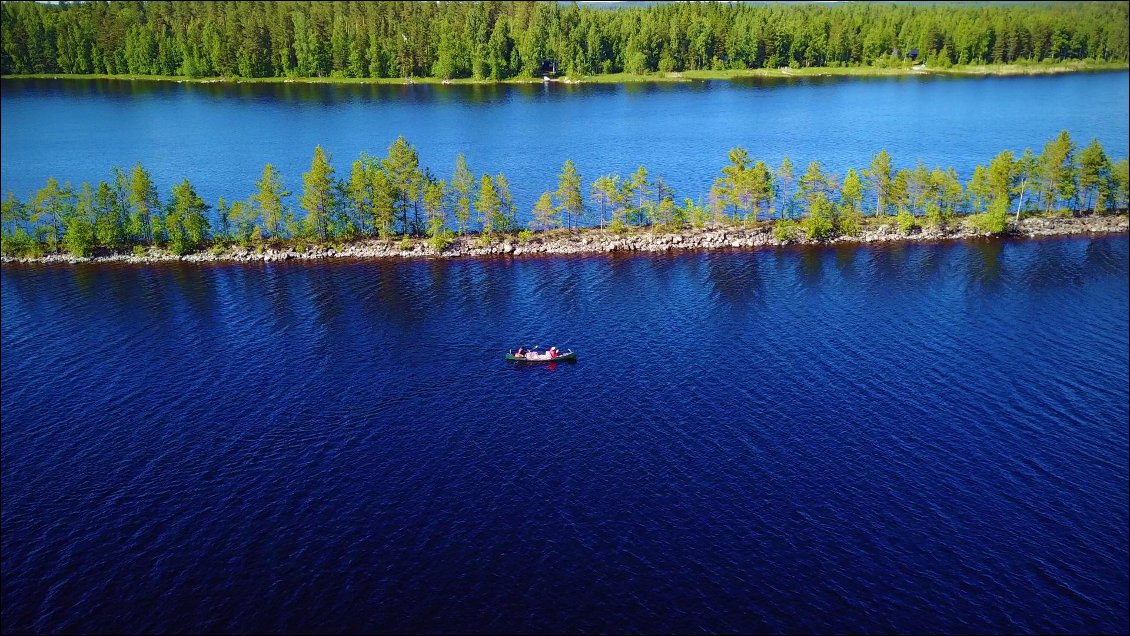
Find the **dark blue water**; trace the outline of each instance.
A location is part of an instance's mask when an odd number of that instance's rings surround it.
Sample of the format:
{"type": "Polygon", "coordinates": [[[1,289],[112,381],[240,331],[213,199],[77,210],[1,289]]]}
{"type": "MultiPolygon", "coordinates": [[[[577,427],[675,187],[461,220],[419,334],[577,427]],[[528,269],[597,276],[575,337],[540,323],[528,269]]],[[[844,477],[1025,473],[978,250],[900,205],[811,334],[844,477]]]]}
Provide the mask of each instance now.
{"type": "Polygon", "coordinates": [[[129,167],[139,161],[152,172],[164,200],[174,184],[188,177],[208,203],[248,197],[267,162],[278,167],[296,202],[316,144],[331,152],[340,177],[348,177],[350,165],[364,150],[381,155],[398,135],[404,135],[419,149],[422,163],[441,177],[450,177],[457,153],[464,153],[474,173],[507,173],[520,214],[525,219],[541,191],[556,189],[556,177],[566,158],[575,161],[587,187],[602,173],[631,174],[641,163],[675,189],[676,200],[704,198],[733,146],[741,145],[776,166],[788,154],[801,174],[809,161],[818,160],[837,173],[866,166],[880,148],[889,149],[898,167],[913,167],[917,161],[954,168],[965,178],[1002,150],[1042,149],[1044,143],[1066,128],[1081,147],[1096,137],[1116,159],[1130,155],[1130,77],[1125,71],[1038,77],[953,78],[816,78],[660,85],[393,86],[274,84],[219,85],[115,81],[2,80],[0,191],[28,199],[51,176],[75,182],[109,179],[111,166],[129,167]]]}
{"type": "Polygon", "coordinates": [[[1128,352],[1130,243],[1123,237],[618,257],[266,265],[12,266],[2,268],[2,618],[5,631],[67,632],[527,632],[1122,632],[1128,620],[1128,352]],[[523,368],[501,360],[507,348],[523,343],[566,346],[581,352],[578,363],[523,368]]]}

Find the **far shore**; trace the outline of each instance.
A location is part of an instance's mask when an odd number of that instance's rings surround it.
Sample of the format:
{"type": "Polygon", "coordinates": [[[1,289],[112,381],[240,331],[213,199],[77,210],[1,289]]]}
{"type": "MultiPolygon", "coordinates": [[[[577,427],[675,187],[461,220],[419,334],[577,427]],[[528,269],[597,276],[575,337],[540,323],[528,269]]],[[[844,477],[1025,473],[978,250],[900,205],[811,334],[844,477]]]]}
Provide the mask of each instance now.
{"type": "Polygon", "coordinates": [[[872,67],[866,66],[715,70],[699,70],[676,72],[659,72],[642,74],[620,73],[575,77],[535,78],[527,77],[498,80],[464,78],[448,79],[429,77],[367,78],[332,77],[201,77],[117,74],[42,74],[2,75],[0,79],[46,79],[144,81],[208,84],[354,84],[401,85],[424,84],[459,85],[530,84],[552,83],[585,84],[676,83],[715,80],[737,80],[753,78],[828,77],[834,76],[861,77],[919,76],[926,75],[961,77],[1046,75],[1083,72],[1122,71],[1130,70],[1130,63],[1124,62],[1078,62],[1016,64],[956,65],[948,68],[932,67],[928,64],[894,67],[872,67]]]}
{"type": "Polygon", "coordinates": [[[595,227],[550,230],[522,240],[515,235],[496,235],[487,240],[477,235],[458,237],[442,251],[435,250],[426,239],[366,239],[330,244],[303,244],[290,241],[249,246],[239,245],[216,246],[206,251],[180,256],[156,247],[150,247],[142,254],[129,253],[97,255],[85,258],[62,254],[53,254],[31,258],[2,257],[2,263],[46,263],[67,264],[90,263],[227,262],[272,262],[332,259],[404,259],[415,260],[492,257],[515,257],[628,253],[651,253],[680,251],[769,248],[790,245],[816,245],[922,243],[987,238],[1029,238],[1127,233],[1130,229],[1130,216],[1124,211],[1116,214],[1094,214],[1076,217],[1040,215],[1021,219],[1018,225],[1011,221],[1007,233],[995,235],[977,231],[967,223],[959,221],[946,228],[920,228],[904,234],[898,230],[892,217],[870,218],[866,228],[855,236],[841,236],[831,239],[809,239],[800,234],[784,240],[775,237],[772,221],[669,231],[652,228],[636,228],[618,233],[595,227]]]}

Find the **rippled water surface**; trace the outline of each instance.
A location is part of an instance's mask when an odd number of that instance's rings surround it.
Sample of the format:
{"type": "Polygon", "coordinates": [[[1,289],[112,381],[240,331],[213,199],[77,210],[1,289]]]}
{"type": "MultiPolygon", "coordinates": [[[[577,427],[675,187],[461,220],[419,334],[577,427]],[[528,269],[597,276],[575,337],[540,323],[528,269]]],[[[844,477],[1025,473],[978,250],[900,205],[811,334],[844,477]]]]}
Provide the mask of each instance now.
{"type": "Polygon", "coordinates": [[[316,144],[331,152],[338,177],[348,178],[351,163],[364,151],[383,155],[397,135],[404,135],[420,150],[421,162],[441,178],[451,176],[457,153],[464,153],[474,174],[506,172],[521,218],[526,218],[542,191],[555,189],[557,175],[566,159],[574,160],[587,186],[602,173],[629,174],[642,164],[674,189],[676,202],[706,196],[733,146],[745,146],[753,157],[777,165],[788,154],[801,172],[814,159],[841,176],[848,167],[864,168],[881,147],[889,150],[897,167],[913,168],[916,162],[955,168],[964,179],[1002,150],[1041,152],[1044,143],[1066,128],[1081,147],[1097,137],[1115,159],[1130,153],[1130,76],[1125,71],[1030,77],[943,78],[927,77],[758,79],[650,85],[432,85],[186,84],[115,80],[2,80],[0,189],[26,200],[52,176],[73,182],[109,180],[112,165],[130,167],[139,161],[151,171],[163,201],[169,198],[172,185],[187,177],[211,206],[222,196],[230,201],[248,198],[268,161],[278,167],[295,205],[316,144]]]}
{"type": "Polygon", "coordinates": [[[4,631],[571,632],[1120,632],[1128,620],[1128,239],[1123,237],[545,259],[247,265],[5,266],[2,270],[2,615],[4,631]],[[501,359],[517,344],[555,344],[579,351],[578,363],[523,368],[501,359]]]}

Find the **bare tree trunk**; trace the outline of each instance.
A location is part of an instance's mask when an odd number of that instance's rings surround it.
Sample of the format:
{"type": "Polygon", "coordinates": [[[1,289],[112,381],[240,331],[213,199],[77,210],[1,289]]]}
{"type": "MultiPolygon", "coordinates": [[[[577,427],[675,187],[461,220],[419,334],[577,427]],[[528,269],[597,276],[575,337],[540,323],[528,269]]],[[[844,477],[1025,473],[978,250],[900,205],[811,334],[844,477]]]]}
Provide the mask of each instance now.
{"type": "Polygon", "coordinates": [[[1015,218],[1017,224],[1019,224],[1020,218],[1020,212],[1023,204],[1026,187],[1027,180],[1025,180],[1022,185],[1022,187],[1019,199],[1015,218]]]}

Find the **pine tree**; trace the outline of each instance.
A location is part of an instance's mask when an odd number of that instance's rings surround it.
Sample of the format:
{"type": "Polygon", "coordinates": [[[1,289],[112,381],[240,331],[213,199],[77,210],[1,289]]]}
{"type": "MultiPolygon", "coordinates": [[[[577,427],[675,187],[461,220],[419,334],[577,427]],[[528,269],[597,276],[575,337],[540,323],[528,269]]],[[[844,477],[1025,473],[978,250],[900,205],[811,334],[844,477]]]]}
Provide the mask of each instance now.
{"type": "Polygon", "coordinates": [[[599,203],[600,209],[599,225],[603,230],[606,207],[611,205],[615,209],[619,196],[619,183],[620,177],[616,175],[602,175],[592,184],[593,196],[599,203]]]}
{"type": "Polygon", "coordinates": [[[418,208],[418,201],[423,180],[423,175],[419,168],[419,156],[414,147],[410,145],[404,137],[400,136],[389,146],[387,158],[381,161],[393,189],[395,206],[400,216],[400,231],[406,235],[413,233],[413,229],[419,229],[418,208]],[[417,213],[414,226],[409,220],[409,209],[417,213]]]}
{"type": "Polygon", "coordinates": [[[1079,190],[1085,198],[1083,209],[1088,210],[1092,209],[1092,202],[1103,195],[1103,190],[1109,186],[1112,165],[1101,144],[1097,139],[1093,139],[1087,146],[1079,152],[1078,159],[1079,164],[1078,179],[1079,190]]]}
{"type": "Polygon", "coordinates": [[[794,166],[787,154],[783,159],[781,164],[776,171],[777,199],[781,202],[779,212],[779,218],[783,219],[790,215],[791,206],[793,199],[792,186],[794,179],[794,166]]]}
{"type": "Polygon", "coordinates": [[[484,173],[481,178],[479,194],[475,202],[475,207],[478,212],[480,221],[482,225],[482,235],[491,236],[495,230],[495,225],[500,214],[501,202],[494,186],[492,178],[484,173]]]}
{"type": "Polygon", "coordinates": [[[337,209],[333,175],[334,171],[324,150],[319,144],[315,149],[310,170],[303,175],[304,190],[299,204],[306,211],[305,228],[310,235],[328,238],[330,234],[329,227],[337,209]]]}
{"type": "Polygon", "coordinates": [[[254,213],[258,215],[262,221],[265,230],[273,237],[281,237],[287,220],[287,214],[282,201],[284,197],[290,196],[290,192],[284,190],[280,176],[272,164],[266,164],[260,179],[257,183],[257,193],[251,197],[254,204],[254,213]]]}
{"type": "Polygon", "coordinates": [[[133,210],[131,218],[131,234],[146,244],[151,243],[153,238],[152,223],[153,214],[160,208],[157,190],[149,173],[138,162],[133,169],[130,180],[129,202],[133,210]]]}
{"type": "Polygon", "coordinates": [[[456,197],[455,214],[458,226],[459,235],[465,234],[469,227],[471,212],[471,192],[474,182],[474,177],[467,165],[464,155],[460,152],[456,158],[456,165],[451,184],[456,197]]]}
{"type": "MultiPolygon", "coordinates": [[[[559,182],[556,196],[560,209],[570,217],[571,227],[581,220],[584,210],[584,201],[581,191],[581,179],[572,160],[567,160],[563,165],[559,178],[559,182]]],[[[646,171],[643,171],[643,176],[646,180],[646,171]]],[[[637,171],[637,175],[641,172],[637,171]]]]}
{"type": "Polygon", "coordinates": [[[533,218],[532,223],[535,229],[545,230],[560,226],[561,222],[560,215],[560,209],[554,206],[550,192],[544,191],[535,205],[532,214],[533,218]]]}
{"type": "Polygon", "coordinates": [[[868,169],[864,171],[864,176],[870,183],[876,197],[875,215],[886,215],[892,187],[892,173],[891,158],[887,150],[883,149],[874,156],[868,169]]]}
{"type": "Polygon", "coordinates": [[[1047,143],[1040,157],[1039,182],[1040,191],[1046,203],[1046,208],[1049,212],[1056,202],[1062,200],[1074,200],[1076,193],[1076,167],[1074,159],[1075,146],[1065,129],[1053,140],[1047,143]]]}

